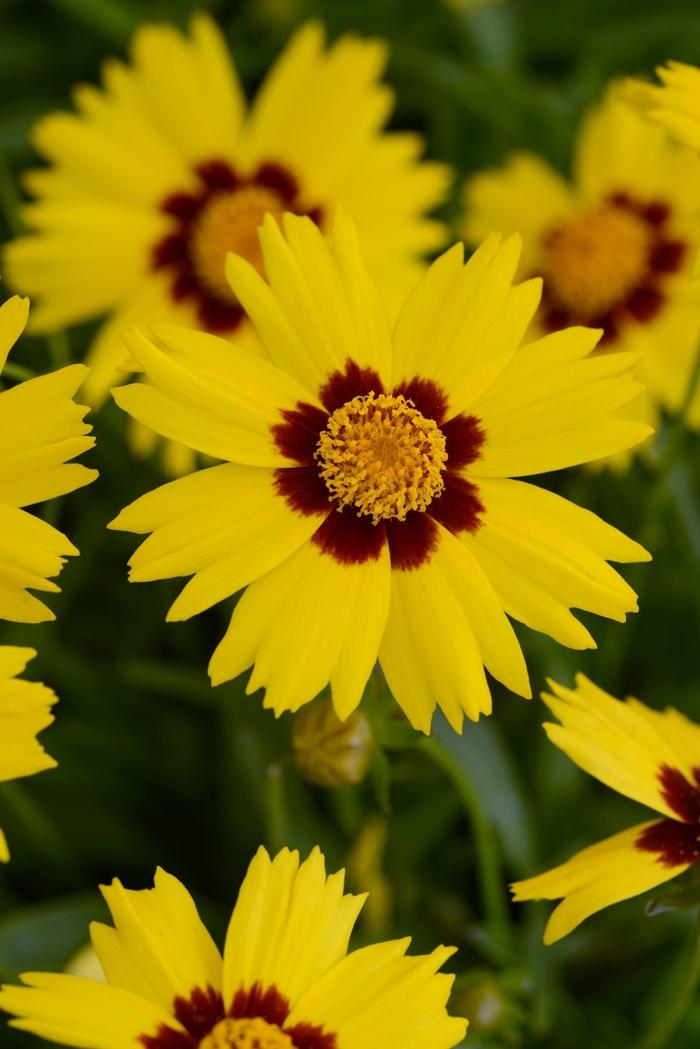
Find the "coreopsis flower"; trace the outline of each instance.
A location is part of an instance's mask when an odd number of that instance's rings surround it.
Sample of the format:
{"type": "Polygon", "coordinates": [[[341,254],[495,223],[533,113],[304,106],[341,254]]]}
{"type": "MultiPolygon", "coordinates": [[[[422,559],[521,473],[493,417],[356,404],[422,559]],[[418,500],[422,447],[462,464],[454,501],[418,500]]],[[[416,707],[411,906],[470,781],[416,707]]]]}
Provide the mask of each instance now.
{"type": "Polygon", "coordinates": [[[337,203],[355,216],[373,273],[389,295],[403,294],[422,271],[421,256],[445,242],[445,226],[425,216],[445,195],[450,178],[446,166],[421,161],[422,140],[413,133],[383,131],[393,104],[393,92],[380,80],[388,53],[384,42],[345,36],[326,49],[321,26],[309,23],[295,34],[248,109],[229,52],[214,22],[202,13],[192,19],[189,37],[168,25],[145,25],[134,34],[129,64],[110,59],[104,66],[102,89],[83,85],[74,91],[75,113],[49,114],[34,127],[33,144],[49,166],[28,173],[24,182],[36,200],[21,212],[30,232],[5,248],[5,267],[17,289],[37,299],[31,323],[37,334],[106,314],[87,359],[93,369],[84,390],[90,404],[99,404],[122,375],[125,356],[120,334],[132,324],[165,319],[234,338],[247,346],[255,342],[243,308],[225,279],[224,264],[229,249],[245,257],[256,268],[263,266],[256,232],[265,213],[279,216],[286,211],[309,215],[324,229],[337,203]]]}
{"type": "Polygon", "coordinates": [[[265,704],[277,713],[300,708],[330,683],[333,702],[341,720],[356,708],[378,656],[392,693],[414,726],[428,733],[436,702],[454,727],[492,709],[484,667],[516,693],[531,694],[523,655],[506,613],[574,648],[594,646],[593,638],[569,610],[573,606],[620,620],[637,607],[634,592],[605,562],[647,560],[645,550],[588,512],[547,491],[509,478],[553,470],[627,447],[646,436],[649,428],[611,414],[637,392],[628,354],[590,355],[600,333],[575,327],[521,348],[520,342],[540,299],[539,279],[512,287],[519,254],[519,239],[490,238],[465,266],[460,244],[434,262],[408,298],[393,330],[365,266],[351,220],[339,213],[330,244],[308,217],[284,216],[285,235],[270,215],[260,233],[268,284],[245,258],[229,256],[229,278],[269,355],[266,361],[213,336],[162,323],[127,337],[129,349],[150,383],[117,388],[114,398],[134,418],[166,437],[227,461],[156,489],[123,510],[111,527],[150,535],[130,560],[132,581],[193,575],[167,614],[170,621],[186,619],[246,587],[208,669],[215,685],[254,666],[247,690],[266,689],[265,704]]]}
{"type": "Polygon", "coordinates": [[[662,85],[649,84],[642,81],[628,81],[625,92],[630,101],[640,107],[649,119],[665,129],[678,141],[696,150],[700,150],[700,68],[676,61],[669,61],[666,66],[660,66],[655,69],[662,85]]]}
{"type": "Polygon", "coordinates": [[[445,1010],[453,978],[437,971],[455,951],[441,946],[425,957],[406,955],[410,939],[380,943],[348,953],[348,941],[365,897],[343,894],[344,872],[326,877],[323,857],[317,848],[301,866],[297,853],[284,849],[273,859],[261,848],[250,865],[231,917],[222,957],[199,917],[193,900],[179,880],[159,869],[153,890],[126,891],[118,881],[102,889],[115,926],[94,923],[91,937],[107,983],[66,974],[30,973],[22,977],[27,987],[5,986],[0,993],[0,1006],[17,1017],[12,1024],[56,1043],[88,1049],[381,1049],[393,1044],[412,1049],[450,1049],[462,1040],[468,1023],[445,1010]]]}
{"type": "MultiPolygon", "coordinates": [[[[44,521],[26,512],[23,508],[72,491],[91,482],[97,472],[69,461],[94,445],[90,425],[84,422],[85,408],[75,404],[72,398],[88,371],[83,365],[71,365],[50,374],[33,378],[0,392],[0,619],[26,623],[37,623],[55,618],[52,612],[27,590],[55,592],[60,588],[50,580],[60,572],[66,557],[78,552],[65,536],[44,521]]],[[[28,314],[28,301],[15,296],[0,306],[0,377],[10,350],[25,327],[28,314]]]]}
{"type": "Polygon", "coordinates": [[[560,724],[544,724],[548,737],[582,769],[611,788],[655,811],[660,817],[640,824],[585,849],[555,869],[512,886],[516,900],[562,899],[547,923],[544,939],[548,945],[562,938],[588,917],[610,905],[645,892],[678,875],[700,859],[700,727],[673,708],[656,711],[635,699],[617,700],[579,674],[573,690],[549,681],[553,694],[542,697],[560,724]]]}
{"type": "MultiPolygon", "coordinates": [[[[57,701],[54,693],[42,684],[16,678],[36,654],[33,649],[8,646],[0,646],[0,781],[4,782],[28,776],[56,766],[56,762],[45,751],[37,739],[38,734],[54,721],[50,708],[57,701]]],[[[5,835],[0,829],[0,861],[5,862],[10,858],[5,835]]]]}
{"type": "MultiPolygon", "coordinates": [[[[543,333],[576,323],[603,328],[600,348],[630,350],[641,354],[637,373],[647,392],[626,412],[655,426],[661,409],[676,413],[684,401],[700,339],[700,282],[693,278],[693,264],[700,223],[700,159],[691,151],[680,147],[626,102],[616,84],[601,103],[586,115],[577,137],[571,179],[567,181],[536,154],[516,153],[499,169],[478,173],[465,184],[465,236],[476,243],[490,228],[519,231],[524,239],[521,275],[541,274],[545,289],[535,328],[543,333]]],[[[691,402],[687,423],[700,428],[700,389],[691,402]]]]}

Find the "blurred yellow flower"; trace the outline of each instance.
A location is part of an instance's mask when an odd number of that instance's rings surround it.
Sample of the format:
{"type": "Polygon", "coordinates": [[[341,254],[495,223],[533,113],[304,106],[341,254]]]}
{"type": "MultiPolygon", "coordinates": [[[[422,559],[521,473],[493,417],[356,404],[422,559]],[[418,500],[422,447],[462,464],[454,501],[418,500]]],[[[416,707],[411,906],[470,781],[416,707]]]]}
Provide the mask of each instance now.
{"type": "MultiPolygon", "coordinates": [[[[536,155],[516,153],[499,169],[478,173],[466,183],[464,194],[464,235],[475,244],[491,229],[520,232],[523,238],[522,276],[538,274],[544,278],[544,292],[535,330],[548,332],[572,323],[604,328],[600,347],[641,353],[637,373],[647,392],[623,410],[625,415],[656,425],[660,407],[675,413],[683,403],[700,341],[700,281],[692,279],[693,260],[700,230],[700,158],[670,141],[664,131],[650,123],[626,102],[617,84],[612,86],[602,103],[587,114],[577,137],[571,182],[567,181],[536,155]]],[[[700,388],[690,407],[688,423],[700,428],[700,388]]]]}
{"type": "Polygon", "coordinates": [[[662,82],[660,86],[639,81],[628,81],[625,87],[626,97],[644,111],[649,119],[667,130],[677,141],[700,151],[700,69],[694,66],[670,60],[666,66],[657,67],[657,75],[662,82]]]}
{"type": "Polygon", "coordinates": [[[545,943],[550,944],[565,936],[589,916],[612,904],[636,896],[680,874],[700,858],[700,777],[698,765],[700,750],[700,727],[671,707],[662,712],[651,709],[635,699],[617,700],[579,674],[573,691],[550,681],[554,695],[543,695],[546,704],[562,724],[546,723],[547,737],[585,771],[618,792],[658,812],[662,818],[640,824],[584,850],[565,863],[544,874],[517,883],[512,887],[516,901],[535,899],[563,899],[550,918],[545,931],[545,943]]]}
{"type": "Polygon", "coordinates": [[[235,338],[239,344],[254,345],[243,309],[224,277],[225,256],[231,249],[261,267],[257,230],[265,212],[308,214],[326,229],[336,203],[355,215],[373,273],[390,299],[404,294],[422,271],[421,257],[445,242],[445,226],[425,215],[443,199],[451,177],[446,166],[419,160],[424,143],[416,134],[383,132],[394,102],[391,89],[379,81],[388,55],[384,42],[346,35],[326,49],[322,27],[312,22],[296,32],[248,109],[224,40],[208,15],[194,16],[189,37],[168,25],[144,25],[133,37],[130,65],[112,59],[104,64],[102,89],[81,84],[73,93],[77,113],[55,113],[41,120],[33,131],[33,144],[49,166],[26,173],[25,184],[36,200],[21,212],[31,232],[6,246],[5,265],[16,289],[39,299],[32,316],[33,331],[42,332],[108,313],[87,359],[93,370],[85,386],[88,402],[97,405],[124,375],[117,370],[127,358],[119,336],[130,324],[168,319],[235,338]]]}
{"type": "MultiPolygon", "coordinates": [[[[73,365],[44,376],[37,377],[0,392],[0,618],[25,623],[37,623],[55,618],[52,612],[27,590],[57,592],[59,588],[49,580],[60,572],[66,556],[79,553],[65,536],[43,521],[27,513],[23,508],[72,491],[91,482],[97,471],[67,462],[93,446],[91,426],[83,421],[87,409],[74,403],[72,398],[88,371],[83,365],[73,365]]],[[[25,327],[28,313],[28,301],[15,296],[0,306],[0,377],[10,350],[25,327]]]]}
{"type": "Polygon", "coordinates": [[[277,713],[300,708],[330,683],[335,712],[344,720],[357,706],[378,657],[392,693],[414,726],[427,733],[437,703],[455,729],[492,708],[484,667],[514,692],[531,695],[523,655],[506,613],[574,648],[595,646],[591,636],[569,611],[573,605],[620,621],[637,606],[634,592],[605,562],[647,560],[646,551],[590,513],[547,491],[509,478],[562,468],[628,447],[646,436],[649,428],[611,415],[637,393],[628,354],[590,355],[600,333],[577,327],[519,348],[540,298],[539,279],[513,286],[520,241],[490,238],[465,265],[460,244],[436,260],[408,298],[393,331],[363,261],[352,222],[339,212],[330,244],[308,218],[285,215],[284,230],[268,215],[260,235],[269,285],[244,258],[229,255],[228,275],[270,357],[266,361],[212,336],[161,323],[127,338],[130,351],[152,385],[136,384],[114,391],[117,402],[132,416],[163,436],[228,461],[157,489],[126,508],[110,527],[150,535],[130,559],[133,582],[193,575],[167,614],[170,621],[189,618],[247,586],[208,668],[216,685],[254,666],[247,691],[266,687],[265,705],[277,713]]]}
{"type": "MultiPolygon", "coordinates": [[[[56,695],[43,684],[16,679],[36,653],[33,649],[7,646],[0,646],[0,781],[4,782],[31,775],[56,766],[56,762],[46,753],[36,738],[41,731],[54,721],[50,708],[56,701],[56,695]]],[[[0,861],[5,862],[10,858],[5,837],[0,829],[0,861]]]]}
{"type": "Polygon", "coordinates": [[[326,877],[323,857],[317,848],[301,866],[298,854],[285,849],[273,859],[261,848],[249,867],[230,921],[222,958],[199,917],[192,899],[178,880],[159,869],[153,890],[126,891],[118,881],[102,889],[115,925],[92,924],[92,943],[107,978],[107,983],[66,974],[25,974],[25,987],[5,986],[0,994],[0,1006],[17,1017],[11,1024],[59,1044],[124,1049],[302,1049],[381,1049],[394,1044],[410,1049],[450,1049],[462,1041],[468,1023],[445,1012],[453,977],[437,971],[455,951],[441,946],[426,956],[407,956],[410,939],[375,944],[347,954],[349,939],[365,897],[343,894],[344,872],[326,877]]]}

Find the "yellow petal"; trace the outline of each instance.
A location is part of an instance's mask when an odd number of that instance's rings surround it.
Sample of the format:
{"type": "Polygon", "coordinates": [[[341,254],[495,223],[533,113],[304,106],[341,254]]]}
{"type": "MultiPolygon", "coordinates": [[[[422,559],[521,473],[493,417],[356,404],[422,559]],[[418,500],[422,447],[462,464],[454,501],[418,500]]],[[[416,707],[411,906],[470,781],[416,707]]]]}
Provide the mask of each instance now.
{"type": "MultiPolygon", "coordinates": [[[[36,654],[34,649],[0,646],[0,738],[2,742],[0,749],[0,781],[7,781],[31,775],[55,767],[57,763],[45,751],[36,736],[53,722],[52,707],[56,701],[56,695],[41,683],[18,680],[16,676],[36,654]]],[[[0,830],[0,862],[8,862],[9,854],[6,839],[0,830]]]]}
{"type": "Polygon", "coordinates": [[[388,115],[392,99],[388,89],[378,82],[387,58],[386,45],[378,40],[360,40],[347,34],[324,53],[324,33],[319,23],[308,23],[295,34],[258,93],[253,106],[243,155],[251,166],[276,156],[293,171],[304,171],[307,195],[323,200],[350,159],[369,148],[388,115]]]}
{"type": "Polygon", "coordinates": [[[539,280],[513,288],[512,284],[520,253],[520,240],[516,235],[502,244],[496,235],[486,240],[465,265],[461,265],[461,247],[455,246],[434,263],[410,295],[398,318],[394,340],[393,382],[409,380],[416,375],[431,379],[449,396],[450,415],[461,411],[487,390],[504,369],[515,352],[538,306],[541,288],[539,280]]]}
{"type": "Polygon", "coordinates": [[[26,326],[29,309],[29,300],[14,296],[0,306],[0,374],[4,367],[8,354],[26,326]]]}
{"type": "Polygon", "coordinates": [[[64,494],[90,483],[97,475],[96,471],[75,464],[64,465],[94,445],[94,438],[88,436],[93,428],[83,420],[87,409],[73,402],[72,397],[88,371],[82,365],[73,365],[50,374],[31,379],[0,393],[0,501],[12,506],[25,506],[64,494]]]}
{"type": "Polygon", "coordinates": [[[282,421],[282,412],[294,408],[299,401],[314,402],[313,398],[283,373],[265,361],[215,336],[160,323],[152,328],[154,340],[135,330],[125,337],[128,348],[154,386],[135,384],[114,390],[113,395],[118,404],[137,420],[163,436],[214,457],[255,466],[283,466],[289,463],[275,447],[272,428],[282,421]]]}
{"type": "Polygon", "coordinates": [[[311,219],[288,215],[284,218],[284,236],[273,217],[267,215],[260,234],[269,289],[244,261],[230,254],[226,269],[234,291],[247,310],[274,363],[293,375],[309,389],[316,392],[332,372],[342,370],[349,358],[361,366],[372,366],[386,382],[389,374],[391,351],[389,325],[377,292],[365,268],[352,222],[342,213],[335,218],[331,246],[311,219]]]}
{"type": "Polygon", "coordinates": [[[626,830],[580,852],[565,863],[541,875],[515,883],[512,887],[515,900],[519,902],[532,899],[563,899],[548,921],[544,936],[544,943],[551,944],[564,937],[588,917],[610,905],[641,894],[674,877],[690,866],[689,862],[668,864],[661,861],[658,854],[638,847],[638,842],[641,835],[655,824],[651,821],[626,830]]]}
{"type": "Polygon", "coordinates": [[[679,212],[688,212],[693,205],[697,209],[699,194],[700,159],[690,150],[681,150],[671,141],[663,128],[655,125],[627,101],[619,83],[614,82],[608,89],[601,103],[586,114],[577,138],[574,160],[574,179],[584,198],[596,203],[624,187],[625,191],[642,200],[654,200],[661,197],[672,205],[676,221],[679,212]]]}
{"type": "Polygon", "coordinates": [[[163,24],[143,26],[135,35],[132,47],[139,85],[143,93],[145,110],[182,156],[197,162],[224,155],[230,160],[240,129],[244,107],[243,95],[224,40],[215,22],[207,14],[199,13],[192,20],[189,40],[170,25],[163,24]]]}
{"type": "Polygon", "coordinates": [[[171,1019],[166,1012],[150,1001],[122,989],[81,977],[65,974],[43,973],[28,973],[23,975],[24,987],[4,986],[0,993],[0,1007],[17,1017],[10,1025],[31,1032],[41,1038],[82,1049],[133,1049],[142,1034],[154,1035],[162,1023],[167,1023],[176,1030],[181,1029],[177,1021],[171,1019]]]}
{"type": "Polygon", "coordinates": [[[549,681],[552,693],[542,697],[561,724],[550,723],[545,726],[549,739],[584,770],[615,790],[674,819],[682,819],[683,815],[672,803],[684,800],[675,798],[664,778],[664,771],[677,771],[693,788],[697,789],[693,770],[697,763],[697,752],[694,748],[700,741],[700,729],[675,711],[660,712],[651,710],[635,700],[621,701],[614,698],[579,673],[574,690],[549,681]]]}
{"type": "Polygon", "coordinates": [[[550,635],[561,643],[574,648],[595,647],[591,636],[569,611],[573,608],[579,608],[620,621],[637,608],[636,594],[608,564],[608,560],[627,562],[649,560],[649,555],[638,545],[588,511],[550,492],[522,482],[501,479],[479,481],[479,495],[486,509],[476,534],[463,534],[462,540],[479,562],[507,613],[527,625],[550,635]]]}
{"type": "Polygon", "coordinates": [[[150,999],[167,1012],[172,1012],[175,996],[189,998],[193,990],[221,989],[221,958],[213,941],[200,919],[191,896],[176,878],[158,868],[153,889],[136,891],[124,889],[118,880],[101,888],[113,918],[115,931],[101,925],[93,926],[93,943],[108,982],[150,999]]]}
{"type": "Polygon", "coordinates": [[[58,588],[49,580],[60,572],[66,556],[77,554],[76,550],[65,536],[44,522],[20,509],[0,504],[0,617],[19,622],[39,622],[53,619],[54,615],[37,600],[25,592],[25,587],[55,592],[58,588]]]}
{"type": "Polygon", "coordinates": [[[206,469],[169,483],[145,495],[122,511],[110,527],[131,531],[152,533],[130,559],[130,579],[135,582],[189,575],[194,575],[173,605],[168,615],[170,621],[188,618],[231,595],[287,558],[313,534],[323,518],[292,511],[277,490],[274,472],[263,469],[227,464],[206,469]]]}
{"type": "Polygon", "coordinates": [[[105,401],[111,388],[125,381],[128,376],[130,355],[121,336],[135,326],[143,326],[151,322],[173,319],[174,309],[166,277],[162,274],[148,274],[141,277],[135,287],[102,325],[90,346],[86,360],[90,370],[83,387],[83,395],[90,406],[99,407],[105,401]]]}
{"type": "Polygon", "coordinates": [[[348,1049],[379,1049],[405,1047],[412,1049],[450,1049],[461,1042],[466,1031],[467,1021],[447,1015],[446,1006],[454,977],[436,972],[455,951],[442,946],[426,956],[409,956],[405,954],[409,941],[401,940],[369,946],[356,951],[341,960],[314,984],[295,1006],[288,1020],[288,1027],[308,1019],[327,1030],[338,1032],[340,1043],[348,1049]]]}
{"type": "Polygon", "coordinates": [[[326,877],[323,857],[317,847],[300,866],[298,853],[283,849],[273,860],[262,847],[253,860],[242,885],[227,933],[224,951],[224,999],[228,1004],[239,989],[248,989],[258,981],[263,988],[274,986],[292,1005],[346,953],[349,938],[365,897],[344,894],[344,871],[326,877]]]}
{"type": "MultiPolygon", "coordinates": [[[[463,576],[454,587],[450,573],[457,558],[434,555],[428,562],[413,570],[392,572],[391,604],[386,628],[380,648],[379,659],[391,692],[414,727],[428,734],[435,705],[440,707],[454,729],[461,732],[464,714],[473,720],[491,712],[491,697],[484,673],[483,658],[471,619],[472,611],[467,612],[464,602],[470,581],[468,568],[463,567],[463,576]]],[[[480,594],[477,585],[476,594],[489,609],[485,587],[480,594]]]]}
{"type": "Polygon", "coordinates": [[[616,410],[636,397],[642,388],[633,378],[631,370],[637,359],[630,353],[612,353],[588,356],[597,341],[598,332],[582,328],[567,328],[522,347],[484,396],[473,402],[468,408],[483,424],[487,437],[482,456],[470,467],[470,473],[479,477],[520,476],[544,472],[582,463],[634,446],[650,434],[650,428],[643,424],[615,417],[616,410]]]}
{"type": "Polygon", "coordinates": [[[469,244],[478,244],[496,229],[506,234],[519,233],[524,241],[520,269],[521,275],[535,273],[540,262],[545,234],[569,215],[575,206],[573,194],[563,177],[536,155],[528,152],[517,152],[508,157],[501,167],[478,172],[466,181],[463,192],[463,229],[465,238],[469,244]]]}
{"type": "Polygon", "coordinates": [[[249,586],[235,609],[227,633],[212,657],[209,669],[213,684],[228,680],[254,664],[247,692],[266,687],[264,704],[278,715],[285,710],[294,710],[315,697],[332,679],[335,687],[339,714],[346,717],[359,702],[377,651],[386,614],[389,567],[388,554],[384,548],[378,561],[346,565],[323,553],[312,543],[306,543],[282,564],[249,586]],[[366,616],[365,627],[361,628],[356,619],[366,616]],[[354,654],[358,662],[352,667],[347,660],[354,654]],[[371,586],[376,592],[367,596],[371,586]]]}

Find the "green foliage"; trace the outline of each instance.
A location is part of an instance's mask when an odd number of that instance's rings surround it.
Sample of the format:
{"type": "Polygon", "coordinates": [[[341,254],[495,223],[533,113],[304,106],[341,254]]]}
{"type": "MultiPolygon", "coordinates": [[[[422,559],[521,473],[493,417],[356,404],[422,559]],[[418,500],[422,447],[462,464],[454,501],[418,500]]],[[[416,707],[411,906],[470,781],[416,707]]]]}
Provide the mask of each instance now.
{"type": "MultiPolygon", "coordinates": [[[[134,539],[104,530],[121,506],[159,482],[158,463],[133,462],[125,442],[123,418],[110,406],[95,420],[98,448],[87,459],[102,472],[97,484],[45,509],[82,551],[63,573],[57,623],[30,629],[0,625],[0,643],[31,643],[40,653],[30,671],[60,695],[56,725],[43,737],[59,769],[0,791],[0,818],[14,855],[0,877],[0,976],[11,980],[22,969],[61,968],[85,939],[88,921],[102,912],[96,885],[118,875],[130,886],[148,886],[158,863],[189,885],[215,933],[221,935],[242,874],[257,844],[323,847],[332,868],[344,864],[369,814],[390,812],[384,869],[394,892],[386,936],[412,934],[419,949],[454,942],[460,988],[485,987],[505,1000],[504,1021],[468,1039],[473,1049],[519,1046],[543,1049],[614,1049],[636,1046],[682,977],[692,916],[660,891],[652,918],[637,899],[597,916],[558,946],[545,950],[540,939],[547,907],[508,905],[505,881],[537,871],[640,818],[639,810],[576,770],[543,736],[541,707],[495,691],[495,717],[457,738],[439,722],[433,745],[424,748],[386,709],[376,682],[364,700],[382,746],[365,784],[330,793],[301,783],[290,762],[289,717],[276,721],[239,681],[212,691],[205,674],[207,660],[227,621],[222,609],[185,623],[166,625],[163,617],[176,589],[171,583],[130,586],[125,567],[134,539]],[[495,924],[480,886],[479,820],[493,853],[495,924]]],[[[669,57],[700,62],[700,21],[695,0],[511,0],[470,13],[436,0],[224,0],[209,4],[231,41],[244,82],[251,92],[295,25],[312,15],[324,20],[332,36],[348,29],[385,36],[393,45],[389,77],[399,96],[393,126],[422,129],[431,155],[452,163],[461,177],[526,145],[565,169],[579,114],[612,75],[647,71],[669,57]]],[[[652,547],[655,562],[624,573],[641,591],[641,613],[624,625],[594,622],[597,652],[568,652],[540,636],[519,628],[536,693],[549,675],[568,682],[579,669],[616,694],[633,693],[658,706],[672,703],[700,721],[700,515],[698,439],[687,436],[670,464],[658,456],[621,478],[582,470],[545,481],[652,547]]],[[[103,56],[124,53],[130,33],[143,18],[167,18],[183,26],[193,5],[184,0],[0,0],[0,142],[4,237],[16,224],[13,178],[33,157],[26,137],[32,122],[47,110],[68,105],[72,83],[96,80],[103,56]]],[[[14,356],[16,364],[44,370],[58,358],[45,341],[26,338],[14,356]]],[[[700,1005],[695,1001],[670,1047],[692,1049],[700,1037],[700,1005]]],[[[80,360],[93,329],[88,325],[70,334],[70,356],[80,360]]],[[[2,1032],[0,1043],[8,1049],[32,1045],[28,1036],[2,1032]]],[[[457,185],[444,215],[457,215],[457,185]]]]}

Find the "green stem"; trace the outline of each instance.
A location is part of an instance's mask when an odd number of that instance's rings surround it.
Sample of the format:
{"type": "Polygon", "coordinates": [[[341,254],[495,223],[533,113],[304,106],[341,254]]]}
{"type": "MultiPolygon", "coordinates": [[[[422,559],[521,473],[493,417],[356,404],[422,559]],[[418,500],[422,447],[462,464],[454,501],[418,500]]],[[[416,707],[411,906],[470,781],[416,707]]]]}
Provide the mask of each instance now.
{"type": "Polygon", "coordinates": [[[433,737],[427,737],[418,742],[418,748],[428,755],[435,764],[443,770],[455,788],[472,829],[476,851],[479,883],[484,913],[494,936],[506,940],[508,925],[507,900],[503,891],[503,877],[497,840],[476,792],[457,761],[450,756],[433,737]]]}
{"type": "Polygon", "coordinates": [[[284,846],[285,811],[284,807],[283,768],[280,763],[274,763],[268,766],[266,774],[265,797],[266,832],[268,848],[273,856],[284,846]]]}
{"type": "Polygon", "coordinates": [[[36,377],[37,373],[32,369],[16,362],[12,361],[7,361],[2,371],[3,378],[8,378],[17,381],[25,381],[36,377]]]}
{"type": "Polygon", "coordinates": [[[47,337],[51,367],[58,369],[71,363],[71,357],[70,346],[67,334],[63,331],[58,331],[47,337]]]}
{"type": "Polygon", "coordinates": [[[42,854],[64,869],[72,868],[72,862],[64,841],[49,820],[22,785],[14,782],[1,784],[0,798],[7,809],[22,828],[27,837],[42,854]]]}
{"type": "Polygon", "coordinates": [[[665,1049],[695,996],[700,980],[700,909],[694,925],[688,960],[684,975],[671,1002],[665,1004],[662,1008],[660,1017],[647,1036],[638,1043],[638,1049],[665,1049]]]}

